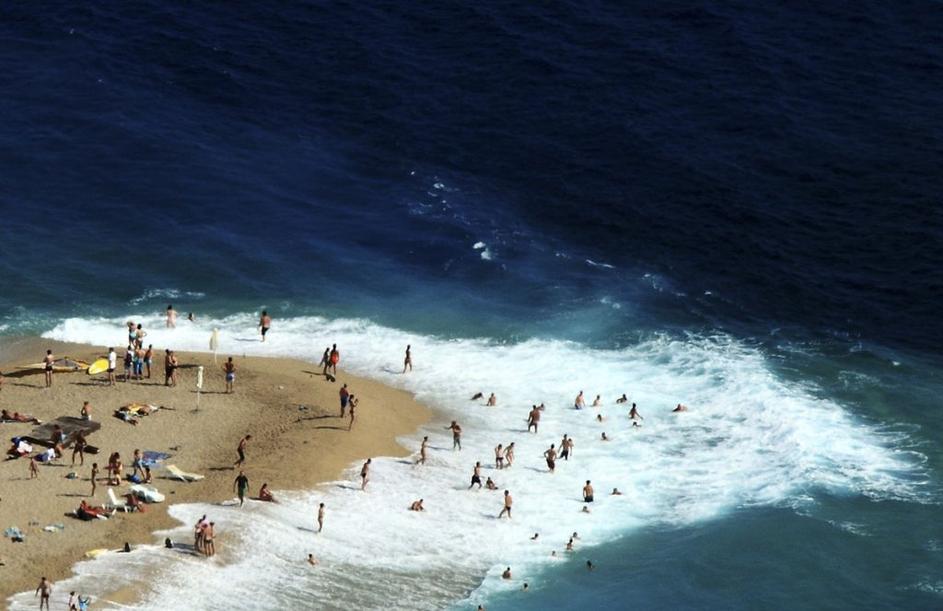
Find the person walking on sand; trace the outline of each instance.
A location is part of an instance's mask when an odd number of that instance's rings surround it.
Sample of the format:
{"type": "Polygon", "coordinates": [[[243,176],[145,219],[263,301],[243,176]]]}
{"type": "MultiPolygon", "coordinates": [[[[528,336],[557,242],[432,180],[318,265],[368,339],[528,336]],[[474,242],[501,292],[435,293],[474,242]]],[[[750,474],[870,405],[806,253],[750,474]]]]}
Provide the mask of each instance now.
{"type": "Polygon", "coordinates": [[[509,520],[511,519],[511,515],[513,499],[509,491],[505,489],[504,494],[504,501],[503,508],[499,514],[498,519],[502,518],[506,514],[509,520]]]}
{"type": "Polygon", "coordinates": [[[42,576],[33,598],[38,595],[40,596],[40,611],[45,607],[49,611],[49,603],[52,587],[45,576],[42,576]]]}
{"type": "Polygon", "coordinates": [[[452,431],[453,437],[453,452],[456,448],[460,451],[462,449],[461,444],[461,438],[462,430],[455,420],[453,420],[450,426],[445,428],[452,431]]]}
{"type": "Polygon", "coordinates": [[[245,497],[249,488],[249,478],[241,470],[235,479],[233,489],[237,493],[240,503],[241,508],[244,504],[245,497]]]}
{"type": "Polygon", "coordinates": [[[226,394],[233,394],[233,389],[235,377],[235,367],[232,356],[230,356],[224,365],[226,389],[226,394]]]}
{"type": "Polygon", "coordinates": [[[333,344],[329,357],[331,371],[336,380],[337,370],[337,366],[339,362],[340,358],[340,353],[338,349],[336,344],[333,344]]]}
{"type": "Polygon", "coordinates": [[[172,304],[167,306],[166,313],[166,327],[172,329],[176,327],[177,313],[173,308],[172,304]]]}
{"type": "Polygon", "coordinates": [[[481,466],[480,462],[476,462],[471,479],[469,490],[477,484],[480,491],[482,487],[480,476],[481,472],[481,466]]]}
{"type": "Polygon", "coordinates": [[[253,438],[249,433],[240,440],[240,441],[237,447],[238,460],[234,464],[233,468],[243,465],[246,459],[245,452],[248,442],[253,438]]]}
{"type": "Polygon", "coordinates": [[[426,461],[427,456],[428,436],[424,436],[421,444],[420,451],[420,457],[416,464],[424,465],[426,461]]]}
{"type": "Polygon", "coordinates": [[[372,462],[372,458],[368,458],[364,464],[361,470],[360,475],[362,481],[361,486],[361,490],[364,491],[367,484],[369,480],[369,469],[372,462]]]}
{"type": "Polygon", "coordinates": [[[31,456],[29,463],[29,479],[34,479],[38,478],[39,473],[38,472],[38,465],[35,456],[31,456]]]}
{"type": "Polygon", "coordinates": [[[544,452],[544,457],[546,458],[546,462],[550,472],[553,473],[555,470],[555,462],[557,454],[555,447],[555,444],[552,444],[548,450],[544,452]]]}
{"type": "Polygon", "coordinates": [[[347,388],[347,384],[345,382],[339,391],[340,407],[340,418],[344,418],[346,414],[346,410],[349,400],[350,394],[347,388]]]}
{"type": "Polygon", "coordinates": [[[404,366],[403,374],[407,373],[407,367],[410,372],[412,372],[411,345],[407,345],[405,353],[404,366]]]}
{"type": "Polygon", "coordinates": [[[271,326],[271,318],[268,314],[266,310],[263,310],[259,321],[259,327],[261,335],[261,341],[265,343],[266,336],[271,326]]]}
{"type": "Polygon", "coordinates": [[[110,346],[107,358],[108,360],[108,367],[107,371],[108,377],[108,384],[111,386],[116,386],[116,377],[115,372],[117,365],[117,355],[114,348],[110,346]]]}
{"type": "Polygon", "coordinates": [[[45,387],[48,388],[52,386],[52,380],[54,364],[55,360],[53,356],[52,350],[47,350],[46,354],[43,360],[43,366],[45,378],[45,387]]]}
{"type": "Polygon", "coordinates": [[[325,505],[322,501],[319,506],[317,518],[318,528],[318,533],[322,532],[323,528],[325,513],[325,505]]]}
{"type": "Polygon", "coordinates": [[[538,432],[538,427],[541,415],[539,408],[535,404],[529,413],[528,418],[528,431],[529,433],[532,427],[535,434],[538,432]]]}
{"type": "Polygon", "coordinates": [[[584,502],[589,503],[594,502],[594,491],[590,480],[586,480],[586,483],[582,490],[584,499],[584,502]]]}
{"type": "Polygon", "coordinates": [[[585,401],[583,395],[583,391],[581,390],[574,401],[574,408],[578,410],[585,408],[585,401]]]}
{"type": "Polygon", "coordinates": [[[97,484],[97,479],[99,474],[99,470],[97,462],[92,464],[90,481],[91,483],[91,490],[90,497],[94,497],[96,492],[97,484]]]}
{"type": "Polygon", "coordinates": [[[349,406],[349,420],[348,431],[351,431],[355,420],[355,413],[357,402],[355,397],[351,394],[349,406]]]}
{"type": "Polygon", "coordinates": [[[73,445],[73,450],[71,466],[74,466],[76,456],[78,456],[80,460],[80,466],[84,466],[84,453],[87,446],[87,442],[84,431],[78,430],[75,435],[73,445]]]}
{"type": "Polygon", "coordinates": [[[326,347],[323,354],[321,361],[319,365],[323,366],[323,370],[322,374],[327,377],[330,364],[330,347],[326,347]]]}

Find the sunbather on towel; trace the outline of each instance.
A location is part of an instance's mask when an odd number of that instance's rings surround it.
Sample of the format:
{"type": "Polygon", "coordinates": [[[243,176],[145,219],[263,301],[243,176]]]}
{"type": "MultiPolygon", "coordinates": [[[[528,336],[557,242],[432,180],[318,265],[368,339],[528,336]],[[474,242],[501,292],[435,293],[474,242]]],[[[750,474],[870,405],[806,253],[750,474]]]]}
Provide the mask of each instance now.
{"type": "Polygon", "coordinates": [[[16,412],[10,413],[8,410],[4,409],[0,412],[0,420],[27,423],[41,424],[40,420],[32,416],[23,414],[16,412]]]}
{"type": "Polygon", "coordinates": [[[90,520],[102,517],[107,517],[111,514],[106,508],[101,506],[96,507],[89,505],[85,500],[81,500],[79,508],[75,511],[78,518],[85,520],[90,520]]]}
{"type": "Polygon", "coordinates": [[[13,458],[17,458],[28,455],[33,449],[31,444],[18,437],[15,437],[11,439],[12,443],[10,448],[7,452],[8,457],[13,458]]]}

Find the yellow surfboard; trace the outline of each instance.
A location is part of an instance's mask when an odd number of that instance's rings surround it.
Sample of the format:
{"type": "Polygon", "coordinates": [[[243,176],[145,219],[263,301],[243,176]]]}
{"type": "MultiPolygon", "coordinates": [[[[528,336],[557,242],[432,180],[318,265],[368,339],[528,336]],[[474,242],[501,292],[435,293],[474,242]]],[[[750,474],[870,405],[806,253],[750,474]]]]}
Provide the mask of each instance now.
{"type": "Polygon", "coordinates": [[[90,550],[85,553],[85,558],[95,558],[109,551],[108,549],[104,548],[100,548],[96,549],[90,550]]]}
{"type": "Polygon", "coordinates": [[[107,371],[109,362],[107,358],[99,358],[90,365],[87,370],[87,375],[95,375],[107,371]]]}

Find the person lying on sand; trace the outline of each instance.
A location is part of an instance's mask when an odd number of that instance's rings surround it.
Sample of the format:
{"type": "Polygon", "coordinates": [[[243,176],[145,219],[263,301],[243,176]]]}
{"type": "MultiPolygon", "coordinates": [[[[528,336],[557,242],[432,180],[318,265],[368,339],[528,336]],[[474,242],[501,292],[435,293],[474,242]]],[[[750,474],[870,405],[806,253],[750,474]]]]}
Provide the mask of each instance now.
{"type": "Polygon", "coordinates": [[[20,412],[15,412],[11,413],[5,409],[0,412],[0,420],[7,421],[25,423],[41,424],[41,421],[33,416],[19,413],[20,412]]]}
{"type": "Polygon", "coordinates": [[[103,518],[107,519],[110,515],[113,515],[114,511],[108,511],[104,506],[92,506],[83,499],[75,513],[79,519],[90,520],[98,518],[103,518]]]}

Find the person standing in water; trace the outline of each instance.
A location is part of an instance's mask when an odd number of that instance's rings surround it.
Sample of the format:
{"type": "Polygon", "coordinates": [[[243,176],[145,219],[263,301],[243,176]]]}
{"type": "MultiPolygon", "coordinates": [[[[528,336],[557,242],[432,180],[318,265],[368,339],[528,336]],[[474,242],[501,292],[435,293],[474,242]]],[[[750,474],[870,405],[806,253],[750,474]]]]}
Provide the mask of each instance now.
{"type": "Polygon", "coordinates": [[[268,332],[271,326],[271,317],[268,315],[266,310],[263,310],[260,319],[259,323],[259,327],[261,334],[261,341],[265,342],[267,332],[268,332]]]}
{"type": "Polygon", "coordinates": [[[52,587],[45,576],[43,576],[35,592],[34,597],[38,595],[40,596],[40,611],[45,607],[49,611],[49,600],[51,595],[52,587]]]}
{"type": "Polygon", "coordinates": [[[555,461],[557,454],[554,443],[551,446],[544,454],[549,471],[552,473],[555,471],[555,461]]]}
{"type": "Polygon", "coordinates": [[[362,491],[365,491],[365,488],[369,480],[369,469],[372,462],[372,458],[368,458],[364,464],[361,471],[360,476],[362,481],[361,488],[362,491]]]}
{"type": "Polygon", "coordinates": [[[586,480],[586,483],[582,490],[584,498],[584,502],[589,503],[594,501],[594,491],[590,480],[586,480]]]}
{"type": "Polygon", "coordinates": [[[508,444],[505,450],[506,467],[509,468],[512,466],[514,459],[514,449],[516,443],[512,442],[508,444]]]}
{"type": "MultiPolygon", "coordinates": [[[[48,388],[52,386],[52,380],[54,364],[55,360],[53,356],[52,350],[47,350],[46,354],[43,360],[43,366],[45,378],[45,387],[48,388]]],[[[48,600],[47,605],[48,607],[48,600]]]]}
{"type": "Polygon", "coordinates": [[[237,492],[241,508],[244,504],[245,497],[249,487],[249,480],[242,470],[240,471],[238,476],[234,479],[234,492],[237,492]]]}
{"type": "Polygon", "coordinates": [[[471,478],[471,482],[469,488],[470,489],[477,484],[480,491],[482,487],[480,476],[481,470],[481,466],[480,462],[476,462],[476,464],[473,470],[473,474],[471,478]]]}
{"type": "Polygon", "coordinates": [[[322,501],[319,505],[317,520],[318,524],[318,533],[322,532],[325,514],[325,505],[322,501]]]}
{"type": "Polygon", "coordinates": [[[232,356],[230,356],[224,365],[226,389],[226,393],[229,394],[233,393],[233,389],[235,377],[235,367],[232,356]]]}
{"type": "Polygon", "coordinates": [[[528,418],[528,431],[529,433],[532,427],[536,435],[538,432],[538,427],[541,415],[539,408],[535,405],[529,413],[528,418]]]}
{"type": "Polygon", "coordinates": [[[503,444],[498,444],[495,449],[495,454],[496,468],[500,470],[504,468],[504,451],[503,444]]]}
{"type": "Polygon", "coordinates": [[[455,420],[453,420],[450,426],[445,428],[452,431],[453,437],[453,451],[457,448],[460,452],[462,448],[461,445],[461,438],[462,430],[455,420]]]}
{"type": "Polygon", "coordinates": [[[166,313],[166,328],[175,328],[176,326],[177,313],[173,308],[172,304],[167,306],[166,313]]]}
{"type": "Polygon", "coordinates": [[[585,401],[583,397],[583,391],[581,390],[574,401],[574,408],[579,410],[585,408],[585,401]]]}
{"type": "Polygon", "coordinates": [[[407,345],[405,353],[404,366],[403,374],[407,373],[407,367],[411,373],[412,369],[411,346],[407,345]]]}
{"type": "Polygon", "coordinates": [[[504,503],[503,508],[500,513],[498,517],[500,519],[506,514],[509,520],[512,516],[511,517],[513,499],[509,491],[505,489],[504,494],[504,503]]]}
{"type": "Polygon", "coordinates": [[[421,444],[420,451],[420,457],[416,464],[424,465],[427,457],[428,436],[424,436],[421,444]]]}
{"type": "Polygon", "coordinates": [[[629,413],[629,418],[634,421],[641,420],[645,420],[638,411],[635,403],[633,403],[629,413]]]}

